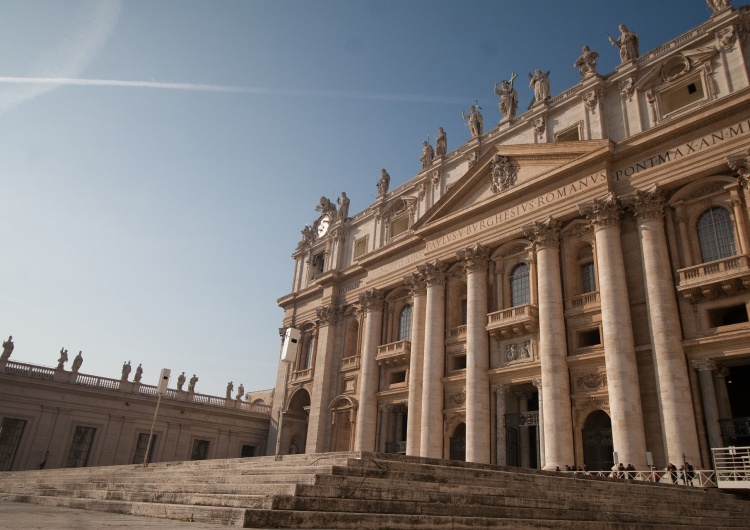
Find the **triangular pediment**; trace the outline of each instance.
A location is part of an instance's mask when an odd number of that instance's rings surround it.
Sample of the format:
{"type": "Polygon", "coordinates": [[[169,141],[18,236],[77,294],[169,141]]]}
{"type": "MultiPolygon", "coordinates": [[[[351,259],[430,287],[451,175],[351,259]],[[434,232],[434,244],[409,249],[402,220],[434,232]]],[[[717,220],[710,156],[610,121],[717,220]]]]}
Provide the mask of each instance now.
{"type": "Polygon", "coordinates": [[[431,225],[442,224],[458,217],[465,213],[475,214],[485,210],[489,210],[507,201],[512,201],[520,195],[533,192],[541,181],[548,181],[552,178],[562,178],[576,171],[577,166],[586,165],[588,161],[606,151],[611,151],[613,144],[608,140],[596,140],[592,141],[568,142],[548,144],[532,144],[491,146],[478,160],[420,219],[413,227],[416,232],[431,225]]]}

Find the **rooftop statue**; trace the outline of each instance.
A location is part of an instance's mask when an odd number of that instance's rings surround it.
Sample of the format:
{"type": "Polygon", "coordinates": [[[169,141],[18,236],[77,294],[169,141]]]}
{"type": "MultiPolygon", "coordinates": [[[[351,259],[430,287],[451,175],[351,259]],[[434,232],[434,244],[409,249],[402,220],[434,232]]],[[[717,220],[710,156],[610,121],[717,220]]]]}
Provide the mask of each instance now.
{"type": "Polygon", "coordinates": [[[79,351],[72,364],[72,371],[74,372],[78,372],[83,362],[82,351],[79,351]]]}
{"type": "Polygon", "coordinates": [[[442,127],[439,127],[439,133],[436,139],[435,153],[438,158],[446,156],[447,151],[447,137],[445,132],[442,127]]]}
{"type": "Polygon", "coordinates": [[[238,400],[242,400],[244,396],[245,392],[244,385],[242,384],[240,384],[238,388],[238,392],[236,398],[238,400]]]}
{"type": "Polygon", "coordinates": [[[345,192],[341,191],[341,196],[337,199],[337,203],[339,207],[338,214],[338,218],[345,222],[348,217],[348,213],[350,201],[345,192]]]}
{"type": "Polygon", "coordinates": [[[64,349],[64,346],[60,351],[60,356],[58,360],[58,362],[57,369],[60,370],[64,368],[64,364],[68,361],[68,351],[64,349]]]}
{"type": "Polygon", "coordinates": [[[188,392],[193,393],[194,393],[195,389],[195,386],[198,380],[198,379],[194,373],[193,375],[189,381],[188,388],[188,392]]]}
{"type": "Polygon", "coordinates": [[[432,147],[427,140],[423,142],[423,147],[420,159],[421,161],[421,167],[423,170],[428,168],[431,166],[434,156],[434,151],[432,147]]]}
{"type": "Polygon", "coordinates": [[[530,82],[529,86],[534,89],[534,98],[532,105],[539,102],[544,101],[550,98],[550,78],[549,80],[550,70],[544,73],[540,70],[536,69],[533,75],[529,73],[530,82]]]}
{"type": "Polygon", "coordinates": [[[142,376],[143,372],[142,363],[139,363],[138,367],[136,369],[134,377],[134,382],[136,382],[140,383],[142,376]]]}
{"type": "Polygon", "coordinates": [[[482,135],[483,123],[483,117],[475,105],[471,105],[469,114],[467,115],[462,111],[462,116],[464,120],[468,120],[467,124],[471,133],[472,138],[476,138],[482,135]]]}
{"type": "Polygon", "coordinates": [[[8,340],[2,343],[3,351],[0,355],[0,360],[7,360],[11,355],[14,348],[14,344],[12,340],[12,336],[9,336],[8,340]]]}
{"type": "Polygon", "coordinates": [[[574,66],[578,68],[581,75],[585,77],[596,74],[597,58],[598,60],[599,55],[596,51],[592,51],[586,44],[582,48],[582,55],[575,61],[574,66]]]}
{"type": "Polygon", "coordinates": [[[712,9],[714,14],[726,8],[731,7],[731,3],[730,0],[707,0],[708,6],[712,9]]]}
{"type": "Polygon", "coordinates": [[[639,55],[639,50],[638,35],[632,32],[630,32],[624,24],[620,24],[619,29],[621,33],[620,37],[616,40],[608,35],[608,38],[611,44],[618,47],[620,50],[621,65],[636,59],[639,55]]]}
{"type": "Polygon", "coordinates": [[[177,383],[177,390],[182,391],[183,387],[184,384],[186,379],[184,371],[178,376],[177,383]]]}
{"type": "Polygon", "coordinates": [[[381,176],[377,183],[378,196],[382,196],[386,194],[388,190],[390,181],[390,176],[386,170],[382,168],[381,172],[381,176]]]}
{"type": "Polygon", "coordinates": [[[512,119],[515,116],[518,105],[518,100],[517,93],[513,85],[514,80],[517,76],[517,73],[512,73],[510,79],[501,81],[501,86],[500,90],[495,82],[494,93],[500,96],[499,104],[499,109],[504,118],[508,118],[512,119]]]}
{"type": "Polygon", "coordinates": [[[231,395],[234,388],[233,383],[231,380],[227,385],[226,389],[226,393],[225,397],[227,400],[231,399],[231,395]]]}
{"type": "Polygon", "coordinates": [[[128,378],[131,371],[131,366],[130,361],[126,361],[128,362],[123,364],[121,374],[121,379],[126,382],[128,378]]]}
{"type": "Polygon", "coordinates": [[[315,210],[320,212],[323,214],[336,214],[336,206],[328,198],[321,196],[320,199],[319,205],[315,207],[315,210]]]}

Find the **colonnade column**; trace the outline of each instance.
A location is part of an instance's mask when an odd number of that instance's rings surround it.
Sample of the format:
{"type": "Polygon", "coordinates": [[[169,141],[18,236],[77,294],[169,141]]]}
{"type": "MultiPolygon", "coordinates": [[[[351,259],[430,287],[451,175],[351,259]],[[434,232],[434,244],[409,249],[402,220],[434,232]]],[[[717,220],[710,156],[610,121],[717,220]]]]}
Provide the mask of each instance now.
{"type": "Polygon", "coordinates": [[[443,458],[443,402],[444,401],[442,379],[444,375],[445,341],[445,318],[444,314],[445,290],[445,266],[438,259],[420,268],[424,275],[427,287],[426,294],[425,341],[423,363],[423,378],[420,437],[420,457],[443,458]]]}
{"type": "Polygon", "coordinates": [[[650,192],[638,190],[627,202],[636,215],[642,251],[644,282],[649,319],[656,380],[662,419],[667,461],[682,462],[684,457],[693,462],[700,462],[700,456],[695,418],[692,405],[687,363],[682,344],[682,337],[674,286],[663,223],[665,201],[663,192],[657,188],[650,192]]]}
{"type": "Polygon", "coordinates": [[[714,381],[714,385],[716,392],[719,415],[719,419],[730,419],[733,417],[731,409],[731,403],[729,397],[726,379],[729,375],[729,370],[725,367],[717,365],[716,369],[713,373],[714,381]]]}
{"type": "MultiPolygon", "coordinates": [[[[520,466],[526,468],[530,468],[530,443],[529,428],[527,424],[524,424],[519,427],[520,466]]],[[[519,412],[523,415],[529,412],[528,405],[529,395],[525,392],[521,392],[519,395],[519,412]]]]}
{"type": "Polygon", "coordinates": [[[574,460],[569,373],[567,363],[567,341],[565,329],[560,271],[559,250],[559,231],[562,223],[550,217],[544,221],[538,221],[526,229],[526,234],[534,243],[536,247],[539,308],[539,346],[542,387],[539,392],[544,394],[543,408],[540,400],[540,414],[543,410],[543,429],[545,442],[544,469],[553,470],[557,467],[563,468],[566,464],[574,460]]]}
{"type": "Polygon", "coordinates": [[[318,328],[314,369],[314,376],[305,452],[310,453],[324,452],[330,450],[326,442],[330,439],[331,427],[331,420],[329,406],[334,396],[334,377],[338,367],[334,363],[336,357],[333,352],[336,333],[336,324],[344,309],[340,306],[325,306],[316,310],[318,328]]]}
{"type": "Polygon", "coordinates": [[[496,398],[496,465],[507,466],[506,443],[507,445],[505,421],[504,417],[506,413],[506,395],[509,389],[509,385],[505,384],[497,384],[492,386],[492,390],[495,394],[496,398]]]}
{"type": "Polygon", "coordinates": [[[713,360],[709,359],[691,360],[691,366],[698,371],[702,400],[709,444],[711,448],[721,447],[723,443],[719,421],[719,413],[718,404],[714,382],[713,373],[717,366],[713,360]]]}
{"type": "Polygon", "coordinates": [[[412,318],[408,405],[406,444],[406,454],[412,456],[420,456],[421,430],[421,415],[423,383],[423,372],[425,337],[425,329],[426,281],[423,273],[418,272],[405,278],[406,284],[410,287],[412,296],[412,318]]]}
{"type": "Polygon", "coordinates": [[[544,429],[543,404],[542,385],[541,378],[536,378],[532,380],[532,384],[538,389],[538,425],[539,451],[539,469],[545,469],[545,448],[544,429]]]}
{"type": "Polygon", "coordinates": [[[617,453],[621,462],[633,463],[636,468],[646,469],[646,444],[638,372],[620,232],[620,219],[621,207],[611,193],[606,196],[580,208],[581,213],[587,216],[594,227],[597,250],[597,270],[599,278],[604,350],[614,449],[617,453]]]}
{"type": "Polygon", "coordinates": [[[359,396],[359,408],[357,418],[354,451],[374,451],[377,415],[377,403],[376,396],[379,372],[376,362],[377,348],[380,342],[382,323],[384,299],[383,291],[376,289],[369,289],[360,295],[360,303],[365,313],[365,326],[360,365],[359,396]]]}
{"type": "Polygon", "coordinates": [[[478,243],[458,253],[458,257],[463,263],[467,278],[467,318],[466,343],[467,357],[466,380],[466,462],[490,463],[490,439],[488,425],[489,415],[489,381],[487,372],[489,368],[489,344],[487,328],[487,271],[489,250],[478,243]]]}

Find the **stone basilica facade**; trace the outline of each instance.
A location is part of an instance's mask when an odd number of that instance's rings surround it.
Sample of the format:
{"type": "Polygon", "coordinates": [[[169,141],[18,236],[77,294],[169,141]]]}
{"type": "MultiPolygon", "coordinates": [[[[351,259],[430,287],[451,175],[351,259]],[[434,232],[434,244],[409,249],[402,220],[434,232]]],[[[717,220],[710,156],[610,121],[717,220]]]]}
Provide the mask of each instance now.
{"type": "Polygon", "coordinates": [[[296,248],[292,291],[278,300],[284,311],[283,327],[302,331],[295,362],[280,362],[267,447],[280,453],[361,450],[549,469],[573,465],[606,470],[617,460],[643,468],[688,460],[697,467],[711,467],[711,447],[750,444],[750,231],[750,9],[715,0],[708,21],[645,55],[638,52],[637,36],[623,26],[616,41],[623,64],[607,75],[596,73],[596,53],[586,48],[578,62],[582,82],[558,95],[549,95],[549,79],[539,70],[532,80],[536,103],[518,116],[513,78],[496,88],[503,117],[497,128],[482,132],[482,116],[467,115],[474,138],[452,151],[425,145],[420,173],[391,191],[384,169],[374,204],[350,217],[347,198],[320,200],[319,215],[296,248]]]}

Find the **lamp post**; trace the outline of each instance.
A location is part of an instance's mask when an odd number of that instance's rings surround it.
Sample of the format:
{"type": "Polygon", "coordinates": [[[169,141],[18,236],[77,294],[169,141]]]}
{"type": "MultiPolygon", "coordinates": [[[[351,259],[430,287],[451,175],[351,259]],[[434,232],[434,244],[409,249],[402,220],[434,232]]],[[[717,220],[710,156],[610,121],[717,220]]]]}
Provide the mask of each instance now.
{"type": "Polygon", "coordinates": [[[155,423],[157,416],[162,396],[166,394],[170,377],[171,369],[165,368],[161,370],[159,383],[157,387],[157,392],[158,396],[156,408],[152,422],[144,458],[143,467],[147,467],[155,423]]]}

